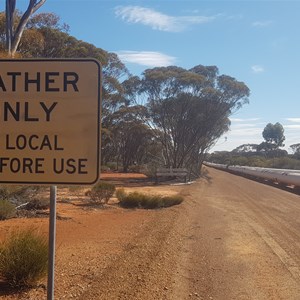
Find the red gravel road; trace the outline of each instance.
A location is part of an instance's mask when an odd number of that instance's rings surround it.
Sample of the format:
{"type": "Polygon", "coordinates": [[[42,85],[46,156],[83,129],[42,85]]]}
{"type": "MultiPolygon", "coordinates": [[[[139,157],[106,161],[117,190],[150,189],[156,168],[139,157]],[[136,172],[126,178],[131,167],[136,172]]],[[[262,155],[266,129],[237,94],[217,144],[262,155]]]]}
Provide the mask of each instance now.
{"type": "MultiPolygon", "coordinates": [[[[167,209],[150,211],[143,210],[125,210],[112,205],[104,210],[85,210],[81,207],[59,202],[58,209],[63,215],[72,219],[58,221],[58,245],[56,269],[56,299],[129,299],[154,299],[183,300],[187,299],[256,300],[300,300],[300,197],[284,191],[217,170],[207,168],[206,176],[192,185],[137,188],[146,192],[167,193],[181,193],[185,198],[184,204],[167,209]]],[[[41,287],[26,293],[9,295],[8,291],[0,292],[0,299],[45,299],[45,291],[41,287]]],[[[8,231],[9,226],[15,226],[15,220],[0,222],[0,235],[8,231]]],[[[46,228],[46,220],[33,220],[41,229],[46,228]]],[[[32,220],[21,220],[22,226],[29,225],[32,220]]]]}

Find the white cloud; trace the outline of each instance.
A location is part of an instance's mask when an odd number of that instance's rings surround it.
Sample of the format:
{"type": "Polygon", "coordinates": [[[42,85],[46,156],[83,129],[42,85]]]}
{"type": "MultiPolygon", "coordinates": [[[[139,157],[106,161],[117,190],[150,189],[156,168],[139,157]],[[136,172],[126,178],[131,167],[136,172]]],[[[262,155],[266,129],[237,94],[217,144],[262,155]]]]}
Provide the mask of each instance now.
{"type": "Polygon", "coordinates": [[[230,118],[230,121],[235,122],[244,122],[253,121],[257,121],[261,118],[248,118],[244,119],[236,118],[230,118]]]}
{"type": "Polygon", "coordinates": [[[230,135],[233,137],[243,139],[246,137],[248,138],[251,137],[255,138],[257,135],[261,136],[262,130],[264,123],[258,122],[259,118],[254,118],[236,119],[232,118],[234,119],[231,119],[232,123],[230,130],[230,135]]]}
{"type": "Polygon", "coordinates": [[[300,118],[286,118],[287,121],[291,122],[300,123],[300,118]]]}
{"type": "Polygon", "coordinates": [[[116,52],[121,60],[124,62],[137,64],[150,67],[160,67],[172,65],[176,62],[176,58],[159,52],[143,51],[118,51],[120,52],[116,52]]]}
{"type": "Polygon", "coordinates": [[[265,71],[264,67],[260,65],[253,65],[252,67],[251,65],[252,72],[255,73],[261,73],[265,71]]]}
{"type": "Polygon", "coordinates": [[[252,26],[255,27],[266,27],[270,26],[273,22],[269,20],[265,20],[267,21],[256,21],[252,23],[252,26]]]}
{"type": "Polygon", "coordinates": [[[241,14],[231,15],[223,14],[223,16],[224,16],[226,20],[240,20],[244,18],[245,17],[241,14]]]}
{"type": "Polygon", "coordinates": [[[258,135],[260,139],[262,139],[261,136],[263,129],[260,127],[256,127],[256,125],[252,125],[254,126],[248,126],[237,128],[238,127],[233,128],[233,126],[231,129],[230,136],[235,137],[241,140],[244,140],[246,136],[248,140],[249,137],[252,137],[252,139],[256,139],[258,135]]]}
{"type": "Polygon", "coordinates": [[[284,129],[300,129],[300,124],[295,125],[297,124],[293,125],[283,125],[284,129]]]}
{"type": "Polygon", "coordinates": [[[119,6],[115,8],[115,12],[116,16],[129,23],[139,23],[150,27],[155,30],[165,31],[172,32],[179,32],[185,30],[189,25],[206,23],[211,21],[215,19],[212,15],[211,17],[203,16],[171,16],[167,15],[155,10],[139,6],[119,6]]]}

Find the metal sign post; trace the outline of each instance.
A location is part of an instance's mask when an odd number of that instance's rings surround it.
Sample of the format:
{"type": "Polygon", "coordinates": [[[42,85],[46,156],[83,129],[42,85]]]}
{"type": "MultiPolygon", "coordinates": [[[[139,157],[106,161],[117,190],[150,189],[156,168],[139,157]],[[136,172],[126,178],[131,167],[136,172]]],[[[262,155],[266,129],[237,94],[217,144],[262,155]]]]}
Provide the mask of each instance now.
{"type": "Polygon", "coordinates": [[[50,208],[49,229],[49,242],[48,263],[48,275],[47,296],[47,300],[53,300],[54,298],[54,282],[55,260],[55,248],[56,226],[56,199],[57,187],[55,186],[51,186],[50,189],[50,208]]]}

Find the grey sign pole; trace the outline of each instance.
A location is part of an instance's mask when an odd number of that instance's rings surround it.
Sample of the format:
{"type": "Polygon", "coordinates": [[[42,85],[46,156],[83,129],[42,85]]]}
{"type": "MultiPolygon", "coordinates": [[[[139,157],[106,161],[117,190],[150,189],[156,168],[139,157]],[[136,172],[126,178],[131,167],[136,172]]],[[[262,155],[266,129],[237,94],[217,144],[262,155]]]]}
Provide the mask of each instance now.
{"type": "Polygon", "coordinates": [[[48,275],[47,296],[47,300],[53,300],[54,298],[54,273],[55,267],[54,269],[55,261],[55,248],[56,226],[56,197],[57,187],[55,186],[51,186],[50,189],[50,209],[49,230],[49,243],[48,264],[48,275]]]}

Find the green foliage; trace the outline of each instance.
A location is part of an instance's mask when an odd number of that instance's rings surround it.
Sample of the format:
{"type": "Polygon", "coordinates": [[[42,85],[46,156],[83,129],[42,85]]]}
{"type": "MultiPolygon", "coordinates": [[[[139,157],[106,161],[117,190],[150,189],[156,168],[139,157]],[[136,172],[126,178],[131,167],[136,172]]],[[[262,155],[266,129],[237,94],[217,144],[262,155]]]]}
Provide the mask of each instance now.
{"type": "Polygon", "coordinates": [[[291,169],[300,170],[300,161],[297,159],[290,157],[279,157],[281,158],[270,159],[268,160],[269,166],[273,168],[286,169],[291,169]]]}
{"type": "MultiPolygon", "coordinates": [[[[265,154],[257,152],[251,153],[245,153],[238,155],[232,152],[227,152],[223,151],[225,152],[220,152],[209,155],[208,161],[222,164],[231,165],[249,166],[256,167],[270,168],[289,169],[295,169],[300,170],[300,162],[295,155],[290,155],[284,154],[286,155],[280,157],[272,156],[269,157],[265,154]]],[[[281,151],[279,149],[275,151],[281,151]]]]}
{"type": "Polygon", "coordinates": [[[8,219],[14,216],[15,214],[15,206],[7,200],[5,199],[0,199],[0,220],[3,220],[8,219]]]}
{"type": "Polygon", "coordinates": [[[298,159],[300,159],[300,143],[298,143],[290,145],[290,147],[294,153],[294,157],[298,159]]]}
{"type": "Polygon", "coordinates": [[[90,197],[90,200],[95,203],[100,203],[102,202],[107,203],[109,200],[113,195],[115,191],[115,185],[111,183],[102,181],[100,181],[100,182],[95,185],[94,185],[92,189],[85,194],[90,197]]]}
{"type": "Polygon", "coordinates": [[[179,196],[180,195],[171,196],[149,195],[143,194],[138,192],[134,192],[126,194],[124,191],[125,190],[121,190],[117,193],[117,197],[119,201],[121,206],[127,208],[135,208],[154,209],[168,207],[179,204],[183,201],[183,197],[179,196]]]}
{"type": "Polygon", "coordinates": [[[0,276],[8,282],[12,287],[29,287],[35,285],[39,280],[45,276],[47,272],[48,252],[48,245],[46,237],[36,233],[33,228],[13,233],[9,238],[0,245],[0,276]]]}

